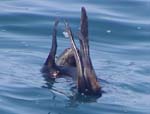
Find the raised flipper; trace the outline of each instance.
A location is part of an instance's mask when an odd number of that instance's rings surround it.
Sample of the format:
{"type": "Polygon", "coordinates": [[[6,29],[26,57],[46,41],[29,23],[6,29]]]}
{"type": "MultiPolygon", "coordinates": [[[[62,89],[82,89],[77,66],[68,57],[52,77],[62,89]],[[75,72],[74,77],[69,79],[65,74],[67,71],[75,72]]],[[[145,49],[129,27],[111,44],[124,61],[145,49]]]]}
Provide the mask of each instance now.
{"type": "Polygon", "coordinates": [[[81,59],[80,54],[74,41],[73,35],[70,27],[68,23],[66,22],[65,21],[66,29],[67,34],[68,33],[71,43],[74,55],[76,62],[77,70],[79,74],[79,76],[82,76],[83,74],[83,68],[81,59]]]}
{"type": "Polygon", "coordinates": [[[42,68],[42,72],[48,74],[49,77],[54,78],[58,77],[62,75],[67,75],[71,76],[69,75],[73,76],[77,73],[73,72],[75,68],[70,68],[70,66],[74,66],[74,67],[76,66],[74,58],[73,50],[70,48],[66,49],[62,54],[63,55],[60,55],[58,59],[55,62],[55,57],[57,49],[57,38],[56,40],[57,36],[56,38],[57,32],[57,26],[59,22],[60,21],[56,20],[53,28],[52,39],[52,45],[48,56],[44,64],[44,67],[42,68]],[[73,75],[71,74],[72,72],[73,74],[73,75]]]}
{"type": "Polygon", "coordinates": [[[88,71],[86,74],[86,70],[90,69],[88,70],[90,70],[91,67],[83,68],[86,67],[87,64],[82,62],[86,62],[87,61],[82,59],[85,59],[83,58],[87,59],[85,58],[84,50],[84,46],[83,45],[81,46],[83,53],[84,54],[81,54],[82,52],[80,53],[77,49],[76,45],[74,41],[73,35],[68,23],[66,23],[66,30],[68,33],[69,37],[71,41],[72,48],[74,52],[74,56],[76,61],[77,71],[77,82],[78,92],[81,93],[89,95],[99,95],[100,91],[100,89],[98,85],[97,86],[97,81],[96,84],[94,79],[97,79],[94,77],[93,79],[91,75],[91,77],[88,75],[93,73],[89,73],[87,76],[88,71]],[[84,56],[80,56],[83,55],[84,55],[84,56]],[[92,84],[94,83],[95,85],[92,84]],[[92,87],[93,86],[95,87],[92,87]]]}
{"type": "MultiPolygon", "coordinates": [[[[83,63],[84,61],[84,67],[85,65],[84,69],[85,68],[88,67],[88,71],[90,69],[94,71],[94,69],[91,61],[89,49],[89,45],[88,32],[88,19],[85,8],[83,7],[82,6],[81,15],[81,25],[79,35],[80,46],[80,50],[82,54],[83,58],[82,56],[83,63]]],[[[94,75],[92,75],[96,77],[96,75],[93,71],[94,75]]]]}
{"type": "Polygon", "coordinates": [[[47,72],[50,76],[54,77],[58,76],[59,72],[60,74],[60,70],[59,67],[56,65],[55,61],[55,57],[57,49],[57,41],[56,37],[57,33],[57,26],[59,22],[60,21],[56,20],[53,28],[52,39],[52,45],[48,56],[44,64],[44,66],[42,70],[43,72],[47,72]]]}
{"type": "Polygon", "coordinates": [[[55,62],[55,57],[57,49],[57,41],[56,37],[57,33],[57,26],[59,22],[60,21],[56,20],[53,28],[52,39],[52,46],[50,50],[50,52],[44,64],[45,66],[52,67],[56,65],[55,62]]]}
{"type": "Polygon", "coordinates": [[[82,6],[81,13],[81,29],[79,34],[80,48],[81,53],[82,57],[83,66],[84,70],[84,75],[86,79],[90,85],[90,87],[88,89],[89,93],[93,94],[97,94],[101,92],[100,91],[101,88],[96,78],[95,70],[94,70],[91,60],[89,50],[88,32],[88,19],[85,8],[83,7],[82,6]]]}
{"type": "Polygon", "coordinates": [[[84,80],[87,78],[84,77],[83,64],[81,58],[81,56],[74,41],[73,35],[70,27],[68,23],[67,22],[65,23],[66,27],[66,32],[68,33],[71,43],[74,54],[75,59],[76,63],[76,65],[77,69],[76,67],[77,73],[77,84],[78,92],[81,93],[85,93],[84,90],[86,90],[87,86],[86,82],[88,82],[84,80]]]}

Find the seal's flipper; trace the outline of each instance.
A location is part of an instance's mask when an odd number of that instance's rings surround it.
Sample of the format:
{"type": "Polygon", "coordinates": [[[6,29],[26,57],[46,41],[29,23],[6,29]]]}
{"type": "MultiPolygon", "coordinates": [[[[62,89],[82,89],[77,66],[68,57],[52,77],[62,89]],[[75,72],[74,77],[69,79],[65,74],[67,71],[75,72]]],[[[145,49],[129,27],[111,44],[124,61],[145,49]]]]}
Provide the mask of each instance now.
{"type": "Polygon", "coordinates": [[[57,41],[56,37],[57,33],[57,26],[59,22],[60,21],[56,20],[53,28],[52,39],[52,45],[48,56],[46,60],[42,69],[43,74],[44,73],[47,73],[49,77],[54,78],[55,78],[60,74],[60,70],[58,66],[56,65],[55,61],[55,57],[57,49],[57,41]]]}
{"type": "Polygon", "coordinates": [[[88,88],[92,88],[91,87],[89,80],[84,74],[85,74],[84,71],[84,66],[82,60],[81,54],[78,50],[76,45],[74,41],[73,35],[71,29],[72,28],[70,28],[68,23],[66,23],[66,30],[69,36],[71,43],[74,54],[75,59],[76,63],[77,75],[77,84],[78,92],[80,93],[87,94],[87,93],[88,88]]]}
{"type": "Polygon", "coordinates": [[[56,20],[53,28],[52,39],[52,44],[49,55],[48,56],[44,64],[45,66],[52,67],[56,66],[55,61],[55,57],[57,49],[57,41],[56,37],[57,33],[57,26],[59,22],[60,21],[56,20]]]}
{"type": "Polygon", "coordinates": [[[89,47],[88,32],[88,19],[85,8],[83,7],[82,6],[81,13],[80,28],[79,36],[80,46],[80,50],[83,55],[83,52],[85,56],[85,54],[88,55],[89,55],[89,47]]]}
{"type": "Polygon", "coordinates": [[[81,53],[82,57],[81,59],[82,59],[84,71],[84,75],[90,86],[91,87],[87,88],[89,92],[89,93],[94,94],[96,94],[100,92],[100,86],[98,82],[97,83],[96,74],[92,64],[89,51],[89,47],[88,32],[88,19],[85,8],[83,7],[82,6],[81,13],[81,26],[80,30],[81,29],[79,34],[80,48],[81,53]]]}
{"type": "Polygon", "coordinates": [[[82,62],[80,56],[80,54],[74,41],[73,35],[70,27],[68,23],[66,22],[65,21],[66,31],[68,33],[71,43],[71,44],[73,51],[76,62],[77,67],[77,71],[79,74],[79,76],[82,76],[83,74],[83,69],[82,62]]]}
{"type": "Polygon", "coordinates": [[[66,21],[65,25],[66,23],[66,32],[68,33],[71,43],[74,54],[75,59],[76,63],[77,75],[77,84],[78,92],[80,93],[84,93],[84,89],[85,91],[87,87],[87,83],[85,82],[88,82],[84,80],[87,78],[84,77],[83,64],[81,58],[81,56],[79,52],[75,43],[71,29],[69,26],[69,25],[66,21]]]}

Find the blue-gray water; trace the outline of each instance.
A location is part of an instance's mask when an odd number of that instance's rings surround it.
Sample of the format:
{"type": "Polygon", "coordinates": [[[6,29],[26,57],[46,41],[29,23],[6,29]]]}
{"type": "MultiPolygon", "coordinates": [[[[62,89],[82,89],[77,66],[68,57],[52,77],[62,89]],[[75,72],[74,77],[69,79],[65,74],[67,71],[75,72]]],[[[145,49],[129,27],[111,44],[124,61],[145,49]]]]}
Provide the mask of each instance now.
{"type": "MultiPolygon", "coordinates": [[[[0,0],[0,114],[75,114],[79,113],[84,114],[150,114],[150,12],[150,0],[73,0],[0,0]],[[57,79],[53,86],[47,88],[47,82],[41,74],[40,70],[49,52],[49,49],[51,45],[51,30],[56,17],[63,18],[67,18],[75,34],[76,34],[79,28],[80,18],[80,10],[81,6],[85,6],[87,10],[89,18],[90,42],[90,48],[92,61],[98,77],[102,86],[104,92],[102,97],[93,100],[89,99],[80,99],[75,96],[71,90],[73,83],[71,78],[63,78],[57,79]]],[[[62,34],[63,30],[63,25],[60,24],[58,38],[58,54],[64,50],[65,48],[70,46],[69,40],[64,38],[62,34]]]]}

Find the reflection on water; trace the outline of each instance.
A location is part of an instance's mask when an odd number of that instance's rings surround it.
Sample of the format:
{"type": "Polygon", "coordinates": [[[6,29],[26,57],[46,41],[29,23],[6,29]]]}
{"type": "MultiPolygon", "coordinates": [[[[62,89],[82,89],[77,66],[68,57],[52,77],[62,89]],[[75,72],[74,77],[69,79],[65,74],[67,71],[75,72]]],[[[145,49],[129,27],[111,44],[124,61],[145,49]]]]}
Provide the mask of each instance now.
{"type": "MultiPolygon", "coordinates": [[[[103,113],[104,114],[150,114],[150,101],[149,103],[150,95],[150,65],[149,60],[150,38],[150,1],[134,0],[130,1],[120,0],[121,1],[115,0],[108,1],[102,0],[101,1],[95,0],[91,1],[87,0],[86,1],[80,0],[73,1],[67,0],[57,0],[53,1],[47,0],[43,1],[37,0],[23,0],[19,1],[15,0],[7,0],[3,1],[0,1],[0,114],[25,114],[29,113],[36,114],[67,114],[69,113],[74,114],[78,113],[95,114],[103,113]],[[80,10],[81,6],[85,6],[88,12],[89,18],[90,49],[92,61],[98,77],[102,85],[103,93],[102,97],[96,98],[76,95],[75,85],[71,78],[67,77],[54,80],[50,80],[44,77],[40,70],[49,52],[51,41],[51,32],[54,21],[56,17],[67,18],[75,34],[76,34],[79,28],[80,18],[80,10]]],[[[63,37],[62,32],[58,33],[58,54],[62,52],[65,48],[70,46],[69,41],[63,37]]],[[[62,31],[64,27],[60,26],[60,31],[62,31]]]]}
{"type": "MultiPolygon", "coordinates": [[[[79,103],[90,103],[95,102],[102,96],[88,96],[81,94],[80,95],[77,91],[77,88],[75,82],[76,84],[75,79],[74,81],[71,77],[67,77],[63,76],[65,77],[54,79],[56,78],[50,78],[49,75],[43,74],[43,76],[46,82],[44,86],[41,87],[46,88],[52,90],[52,92],[64,95],[65,96],[68,98],[67,105],[66,103],[67,107],[77,107],[79,103]],[[60,83],[64,83],[65,81],[67,85],[64,86],[60,85],[60,83]],[[66,89],[69,84],[68,90],[67,88],[67,92],[66,89]],[[60,88],[59,86],[62,86],[61,89],[60,88]],[[59,87],[59,89],[57,88],[58,87],[59,87]],[[57,84],[58,82],[58,85],[57,84]],[[62,90],[63,89],[65,90],[62,90]]],[[[55,99],[55,95],[54,93],[54,97],[55,99]]]]}

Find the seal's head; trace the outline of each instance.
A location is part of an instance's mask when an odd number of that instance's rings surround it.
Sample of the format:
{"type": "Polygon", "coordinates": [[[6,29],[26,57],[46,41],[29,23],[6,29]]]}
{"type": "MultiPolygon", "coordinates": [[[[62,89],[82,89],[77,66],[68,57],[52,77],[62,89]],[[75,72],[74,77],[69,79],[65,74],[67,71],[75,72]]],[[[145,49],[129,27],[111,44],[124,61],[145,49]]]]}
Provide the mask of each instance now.
{"type": "Polygon", "coordinates": [[[60,75],[60,71],[61,70],[52,68],[47,72],[49,72],[49,76],[52,78],[58,78],[61,74],[60,75]]]}
{"type": "Polygon", "coordinates": [[[56,70],[56,71],[49,72],[51,73],[49,74],[53,77],[51,78],[57,78],[58,77],[60,72],[56,70]]]}

